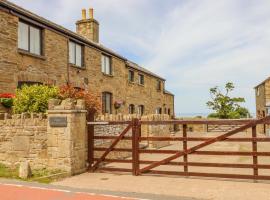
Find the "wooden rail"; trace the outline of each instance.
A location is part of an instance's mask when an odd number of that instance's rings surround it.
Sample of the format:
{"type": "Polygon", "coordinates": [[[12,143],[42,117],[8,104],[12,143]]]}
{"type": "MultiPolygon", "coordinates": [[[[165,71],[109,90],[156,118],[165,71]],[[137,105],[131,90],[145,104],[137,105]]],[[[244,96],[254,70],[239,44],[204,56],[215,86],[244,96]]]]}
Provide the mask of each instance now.
{"type": "Polygon", "coordinates": [[[270,152],[258,151],[257,145],[261,142],[269,142],[270,146],[270,138],[262,137],[258,137],[256,129],[257,125],[262,124],[270,124],[270,117],[266,117],[258,120],[185,120],[161,121],[142,121],[135,119],[131,121],[119,122],[97,123],[89,123],[88,126],[108,125],[127,124],[127,128],[118,136],[110,136],[109,134],[100,136],[92,136],[93,140],[111,140],[113,141],[109,148],[99,147],[92,147],[93,152],[98,151],[104,154],[99,158],[92,158],[94,164],[92,168],[94,170],[98,169],[102,171],[113,171],[132,172],[133,175],[137,176],[146,173],[153,174],[191,176],[229,178],[263,180],[270,180],[270,176],[260,175],[260,169],[270,169],[270,164],[259,163],[258,157],[263,157],[270,156],[270,152]],[[188,137],[187,124],[204,124],[227,125],[243,125],[216,137],[188,137]],[[178,124],[182,125],[182,136],[176,137],[141,137],[141,125],[165,125],[178,124]],[[239,156],[252,157],[252,164],[230,163],[191,162],[189,161],[188,156],[191,154],[205,156],[239,156]],[[201,150],[202,148],[218,142],[251,142],[252,146],[252,151],[209,151],[201,150]],[[211,173],[210,169],[208,173],[195,172],[191,172],[188,167],[232,168],[240,168],[253,169],[252,175],[236,174],[211,173]],[[140,149],[139,147],[140,141],[167,141],[182,142],[182,146],[179,146],[179,150],[149,149],[140,149]],[[112,151],[121,152],[129,152],[133,155],[131,159],[106,159],[107,155],[112,151]],[[170,155],[166,158],[161,160],[140,160],[140,154],[161,154],[170,155]],[[131,163],[131,169],[121,168],[101,167],[98,165],[102,162],[107,163],[131,163]],[[157,170],[153,169],[162,165],[180,166],[184,167],[176,171],[164,171],[157,170]],[[248,138],[244,137],[230,137],[247,129],[251,128],[252,137],[248,138]],[[122,140],[129,140],[133,143],[131,148],[117,148],[117,143],[122,140]],[[188,148],[188,141],[196,142],[200,142],[192,147],[188,148]],[[173,161],[177,158],[183,156],[183,162],[173,161]],[[125,136],[130,129],[132,130],[132,136],[125,136]],[[141,169],[140,165],[145,165],[141,169]]]}

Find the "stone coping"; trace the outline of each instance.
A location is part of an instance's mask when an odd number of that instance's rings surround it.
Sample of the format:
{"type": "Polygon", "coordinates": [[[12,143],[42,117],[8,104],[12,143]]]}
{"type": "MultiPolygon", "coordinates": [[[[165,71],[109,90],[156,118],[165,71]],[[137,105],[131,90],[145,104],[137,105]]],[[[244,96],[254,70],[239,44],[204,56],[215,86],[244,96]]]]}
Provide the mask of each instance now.
{"type": "Polygon", "coordinates": [[[60,114],[75,113],[87,113],[87,110],[48,110],[47,113],[50,114],[60,114]]]}

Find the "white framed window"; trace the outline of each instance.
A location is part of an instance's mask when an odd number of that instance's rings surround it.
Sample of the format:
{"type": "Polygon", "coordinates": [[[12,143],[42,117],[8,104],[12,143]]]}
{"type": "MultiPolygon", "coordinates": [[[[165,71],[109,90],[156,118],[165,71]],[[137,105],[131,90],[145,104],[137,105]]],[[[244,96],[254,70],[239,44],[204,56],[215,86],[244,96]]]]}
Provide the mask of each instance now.
{"type": "Polygon", "coordinates": [[[101,61],[102,71],[103,73],[108,75],[112,75],[111,59],[112,58],[106,55],[102,54],[101,61]]]}
{"type": "Polygon", "coordinates": [[[71,41],[69,41],[69,63],[80,67],[84,67],[83,66],[82,58],[83,60],[82,52],[83,54],[83,49],[82,45],[79,44],[71,41]]]}
{"type": "Polygon", "coordinates": [[[162,109],[163,108],[160,107],[156,108],[156,109],[155,113],[158,114],[162,114],[162,109]]]}
{"type": "Polygon", "coordinates": [[[256,95],[259,96],[260,96],[260,88],[259,86],[256,90],[256,95]]]}
{"type": "Polygon", "coordinates": [[[143,74],[139,74],[139,83],[140,85],[144,85],[144,75],[143,74]]]}
{"type": "Polygon", "coordinates": [[[129,82],[134,82],[134,71],[133,70],[129,70],[128,73],[128,78],[129,82]]]}
{"type": "Polygon", "coordinates": [[[33,26],[23,22],[19,21],[18,28],[18,48],[29,52],[34,54],[41,55],[42,53],[42,33],[40,28],[33,26]]]}
{"type": "Polygon", "coordinates": [[[139,105],[138,108],[138,114],[142,116],[144,113],[144,105],[139,105]]]}
{"type": "Polygon", "coordinates": [[[103,92],[102,95],[102,109],[103,113],[113,114],[112,113],[112,93],[108,92],[103,92]]]}
{"type": "Polygon", "coordinates": [[[129,107],[129,114],[134,114],[135,112],[135,105],[134,104],[130,104],[129,107]]]}

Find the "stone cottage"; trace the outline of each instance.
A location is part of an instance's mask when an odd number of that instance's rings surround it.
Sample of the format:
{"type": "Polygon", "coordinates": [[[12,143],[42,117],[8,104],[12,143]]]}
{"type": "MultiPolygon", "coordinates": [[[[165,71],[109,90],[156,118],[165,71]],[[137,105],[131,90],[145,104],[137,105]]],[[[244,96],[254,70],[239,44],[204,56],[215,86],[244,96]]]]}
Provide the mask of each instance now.
{"type": "MultiPolygon", "coordinates": [[[[255,87],[256,105],[256,117],[258,118],[262,118],[270,114],[270,77],[269,77],[255,87]]],[[[263,124],[261,132],[266,133],[266,129],[268,129],[268,128],[265,124],[264,126],[263,124]]]]}
{"type": "Polygon", "coordinates": [[[85,89],[95,92],[99,95],[102,101],[103,113],[110,113],[114,114],[121,113],[127,114],[128,113],[149,114],[156,113],[174,115],[174,95],[165,89],[165,79],[131,61],[102,45],[99,40],[99,22],[93,18],[93,9],[89,9],[88,14],[84,8],[82,11],[82,18],[76,22],[76,33],[28,11],[14,4],[4,0],[0,0],[0,93],[11,92],[25,84],[40,84],[63,85],[70,82],[74,87],[85,89]]]}

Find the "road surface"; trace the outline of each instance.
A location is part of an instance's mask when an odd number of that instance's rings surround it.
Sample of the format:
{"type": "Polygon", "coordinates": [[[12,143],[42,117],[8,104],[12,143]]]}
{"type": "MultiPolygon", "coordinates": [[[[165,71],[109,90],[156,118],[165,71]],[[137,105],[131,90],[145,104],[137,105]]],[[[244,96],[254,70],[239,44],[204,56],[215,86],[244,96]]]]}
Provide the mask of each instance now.
{"type": "Polygon", "coordinates": [[[75,192],[68,190],[55,189],[51,189],[43,187],[38,187],[21,185],[17,184],[6,184],[0,183],[0,199],[3,200],[135,200],[134,198],[120,197],[109,195],[102,195],[80,192],[75,192]]]}

